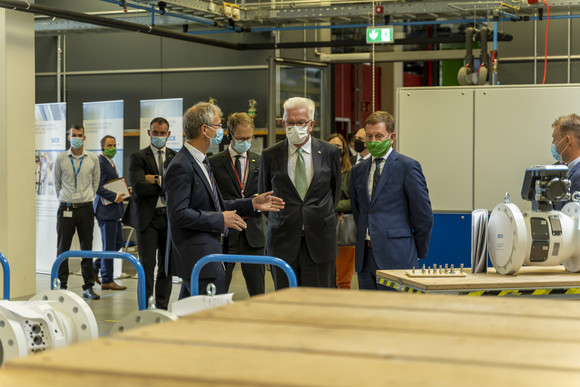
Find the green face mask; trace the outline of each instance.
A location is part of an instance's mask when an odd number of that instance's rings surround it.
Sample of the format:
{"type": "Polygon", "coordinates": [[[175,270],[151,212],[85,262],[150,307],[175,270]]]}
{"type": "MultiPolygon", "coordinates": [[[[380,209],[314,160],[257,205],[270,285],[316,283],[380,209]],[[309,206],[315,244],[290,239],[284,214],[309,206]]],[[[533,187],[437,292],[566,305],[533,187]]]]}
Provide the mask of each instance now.
{"type": "Polygon", "coordinates": [[[372,156],[376,158],[381,157],[386,154],[391,145],[390,138],[384,141],[366,141],[366,147],[369,152],[372,156]]]}
{"type": "Polygon", "coordinates": [[[103,150],[104,155],[111,159],[115,156],[116,152],[116,148],[112,147],[114,148],[107,148],[103,150]]]}

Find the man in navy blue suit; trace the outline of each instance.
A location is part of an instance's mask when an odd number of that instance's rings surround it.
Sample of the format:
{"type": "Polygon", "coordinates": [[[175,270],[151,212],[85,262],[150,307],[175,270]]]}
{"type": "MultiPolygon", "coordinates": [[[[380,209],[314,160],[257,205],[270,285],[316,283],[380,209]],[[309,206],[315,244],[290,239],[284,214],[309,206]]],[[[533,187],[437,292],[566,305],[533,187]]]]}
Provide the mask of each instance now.
{"type": "MultiPolygon", "coordinates": [[[[166,271],[171,275],[177,275],[183,280],[179,298],[189,297],[191,293],[190,278],[194,264],[206,255],[223,253],[227,243],[228,228],[240,231],[247,228],[242,217],[255,216],[255,211],[278,211],[284,207],[284,202],[279,198],[273,196],[271,191],[249,198],[224,201],[217,185],[206,154],[208,147],[221,143],[223,132],[219,107],[210,103],[200,102],[187,110],[183,118],[183,129],[186,140],[185,144],[168,165],[163,184],[168,216],[168,239],[166,255],[166,271]]],[[[210,282],[215,284],[217,294],[225,293],[225,271],[223,263],[214,262],[205,265],[200,274],[199,283],[199,294],[205,294],[206,287],[210,282]]]]}
{"type": "MultiPolygon", "coordinates": [[[[572,114],[567,116],[563,116],[557,119],[552,125],[553,129],[551,150],[554,157],[557,161],[566,163],[569,169],[567,177],[571,182],[570,192],[580,191],[580,115],[572,114]]],[[[558,202],[556,206],[558,210],[562,209],[566,202],[558,202]]]]}
{"type": "Polygon", "coordinates": [[[396,137],[394,130],[394,117],[385,111],[377,111],[369,116],[365,122],[366,138],[366,146],[372,157],[354,166],[351,172],[350,190],[352,209],[357,226],[355,263],[360,289],[389,289],[376,283],[376,270],[395,269],[406,269],[418,266],[418,258],[425,258],[433,225],[433,215],[426,182],[419,162],[396,152],[392,147],[396,137]]]}
{"type": "MultiPolygon", "coordinates": [[[[124,195],[113,192],[105,188],[104,184],[119,177],[113,158],[116,153],[116,141],[113,136],[107,135],[101,139],[101,145],[102,153],[99,157],[100,171],[100,180],[95,199],[93,204],[94,208],[95,216],[98,222],[101,232],[103,251],[119,251],[123,244],[123,237],[121,219],[123,215],[123,203],[124,195]]],[[[100,283],[103,290],[125,290],[127,286],[122,286],[115,283],[113,279],[113,271],[114,261],[111,259],[101,259],[99,258],[94,261],[95,282],[100,283]],[[101,273],[102,281],[99,282],[98,277],[99,269],[101,273]]]]}

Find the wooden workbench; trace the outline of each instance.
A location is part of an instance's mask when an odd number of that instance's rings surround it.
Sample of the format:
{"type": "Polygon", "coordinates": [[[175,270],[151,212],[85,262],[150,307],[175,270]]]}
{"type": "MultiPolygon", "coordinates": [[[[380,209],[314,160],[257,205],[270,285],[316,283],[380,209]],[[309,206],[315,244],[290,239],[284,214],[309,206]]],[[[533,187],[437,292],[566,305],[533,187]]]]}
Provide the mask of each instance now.
{"type": "Polygon", "coordinates": [[[152,326],[8,362],[0,372],[0,386],[150,386],[212,385],[255,386],[275,385],[302,386],[577,386],[580,381],[580,302],[523,298],[469,297],[328,289],[293,288],[182,318],[178,321],[152,326]]]}
{"type": "MultiPolygon", "coordinates": [[[[534,266],[527,266],[521,268],[517,275],[503,275],[496,273],[495,269],[489,267],[487,273],[471,274],[468,268],[466,277],[412,277],[407,274],[408,270],[377,270],[377,282],[404,292],[432,292],[473,295],[516,295],[529,294],[533,295],[566,294],[580,294],[580,273],[572,273],[565,270],[563,266],[552,266],[548,267],[534,266]]],[[[415,271],[419,273],[420,269],[415,271]]]]}

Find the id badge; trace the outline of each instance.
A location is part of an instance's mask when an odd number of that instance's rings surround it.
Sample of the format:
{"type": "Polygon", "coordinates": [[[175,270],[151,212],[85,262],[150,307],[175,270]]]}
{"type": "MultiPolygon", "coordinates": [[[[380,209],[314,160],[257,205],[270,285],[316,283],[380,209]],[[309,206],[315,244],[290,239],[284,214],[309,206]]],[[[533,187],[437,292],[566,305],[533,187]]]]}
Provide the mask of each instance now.
{"type": "Polygon", "coordinates": [[[73,192],[72,195],[72,199],[75,200],[80,199],[81,197],[81,193],[79,192],[73,192]]]}
{"type": "Polygon", "coordinates": [[[68,209],[68,208],[61,214],[63,214],[63,218],[72,218],[73,216],[73,212],[68,209]]]}

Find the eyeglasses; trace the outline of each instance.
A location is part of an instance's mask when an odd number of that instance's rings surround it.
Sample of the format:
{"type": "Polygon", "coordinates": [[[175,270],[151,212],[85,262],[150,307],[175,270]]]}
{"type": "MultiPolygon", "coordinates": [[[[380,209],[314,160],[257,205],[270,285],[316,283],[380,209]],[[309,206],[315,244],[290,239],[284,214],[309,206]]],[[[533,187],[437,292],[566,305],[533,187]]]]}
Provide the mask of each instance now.
{"type": "Polygon", "coordinates": [[[210,124],[206,124],[204,125],[209,126],[218,127],[220,129],[224,128],[223,127],[223,125],[222,124],[218,124],[208,123],[210,124]]]}
{"type": "Polygon", "coordinates": [[[232,132],[231,135],[235,140],[242,142],[247,141],[252,141],[256,138],[254,136],[242,138],[237,138],[232,132]]]}
{"type": "Polygon", "coordinates": [[[285,126],[289,127],[298,126],[302,126],[302,127],[307,125],[313,120],[309,120],[307,121],[291,122],[285,121],[285,126]]]}

